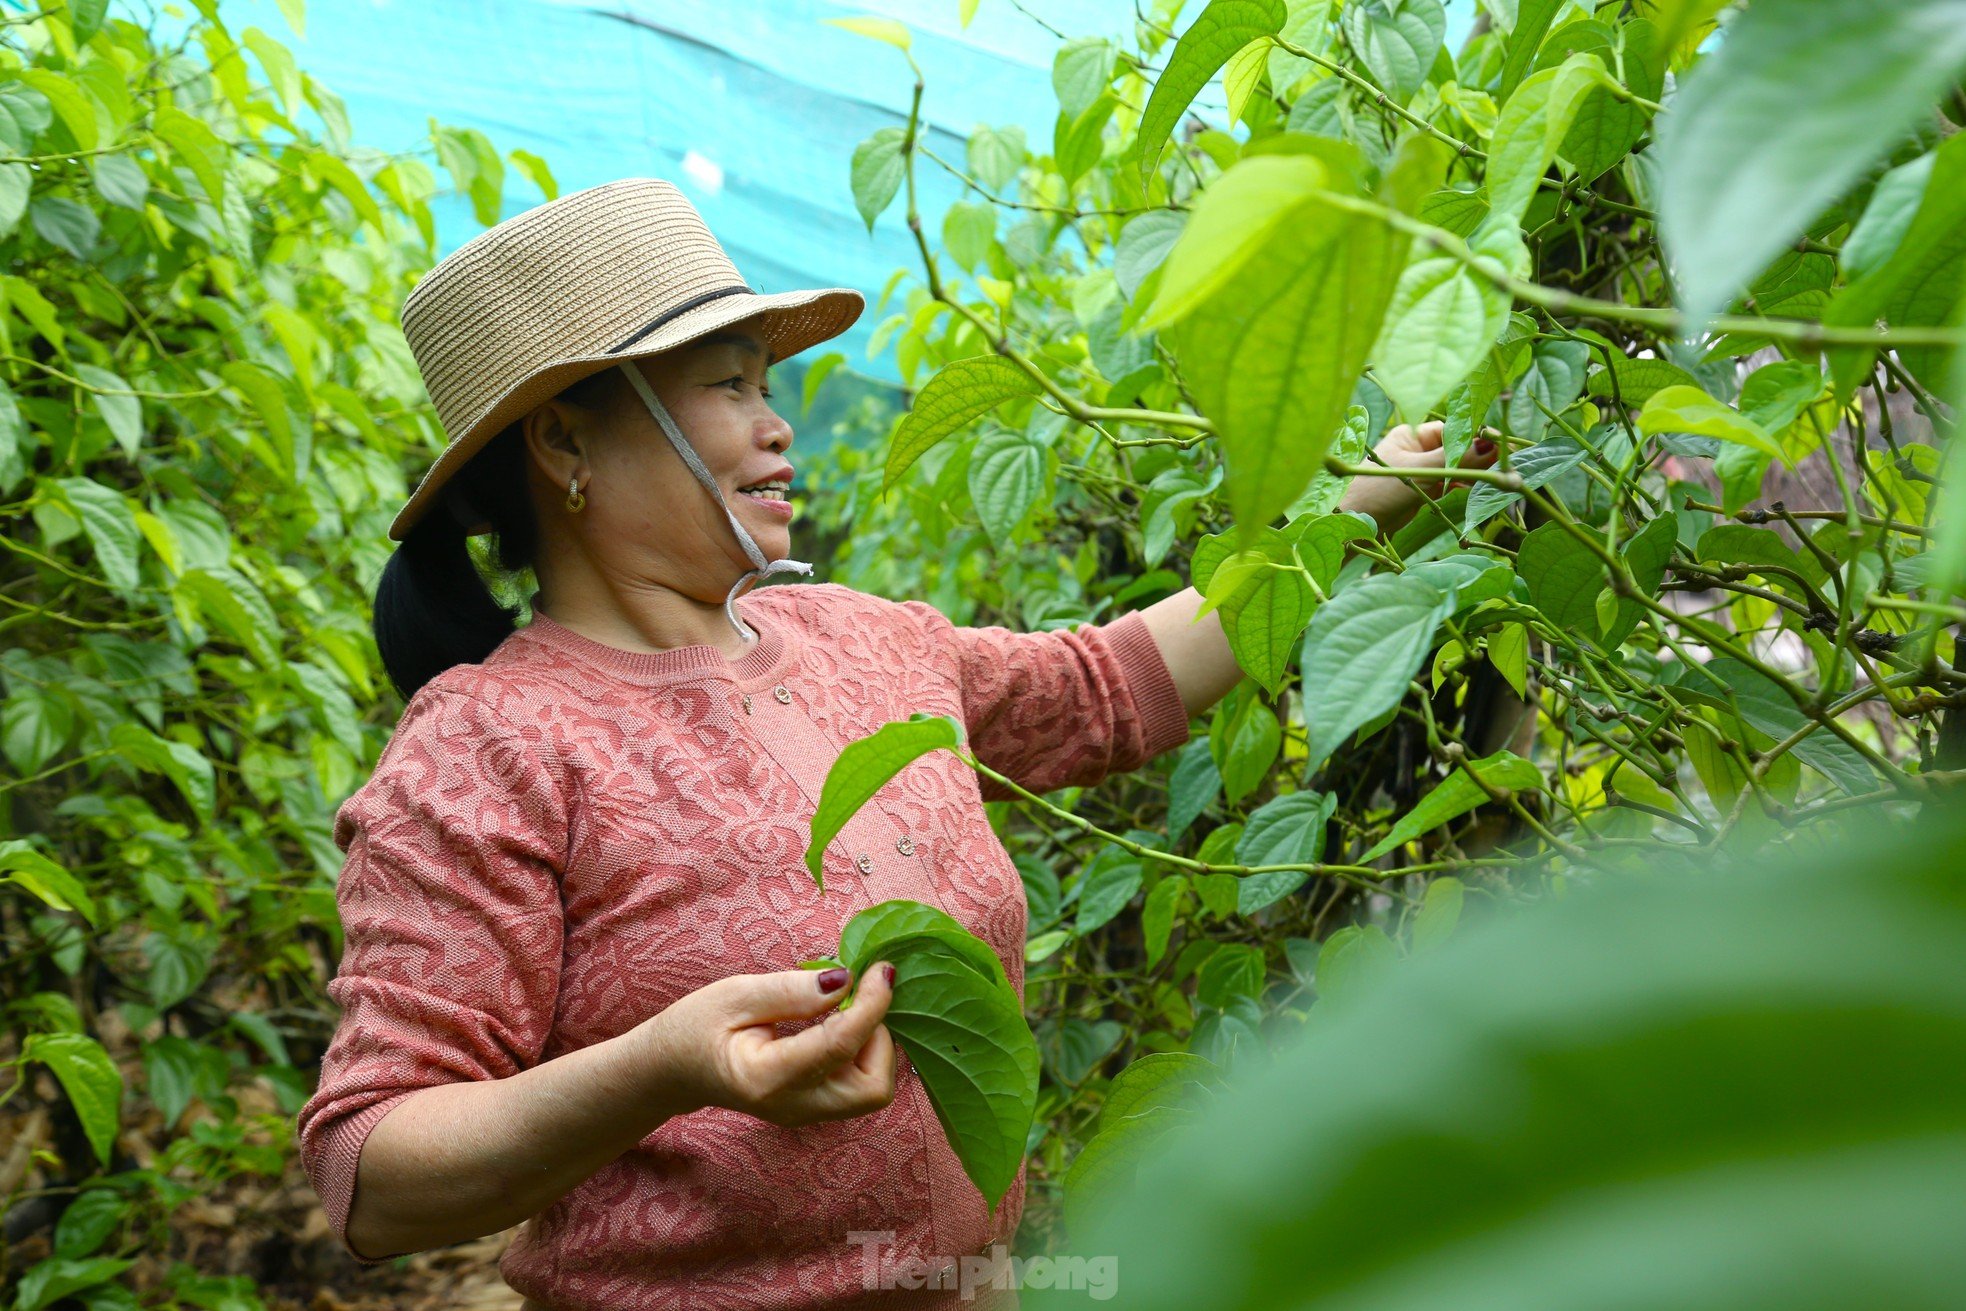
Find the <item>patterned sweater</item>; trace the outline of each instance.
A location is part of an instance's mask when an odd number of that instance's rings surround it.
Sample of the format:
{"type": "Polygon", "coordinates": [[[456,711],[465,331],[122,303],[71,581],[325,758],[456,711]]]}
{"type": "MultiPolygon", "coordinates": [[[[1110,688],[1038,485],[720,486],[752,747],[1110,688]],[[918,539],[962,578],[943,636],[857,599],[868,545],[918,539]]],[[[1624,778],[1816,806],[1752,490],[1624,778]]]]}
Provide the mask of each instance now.
{"type": "MultiPolygon", "coordinates": [[[[303,1162],[343,1246],[361,1149],[374,1124],[415,1090],[460,1079],[499,1079],[627,1031],[687,993],[731,973],[783,970],[835,950],[843,923],[871,903],[904,896],[941,907],[994,947],[1021,995],[1027,909],[1020,878],[981,806],[1006,794],[943,750],[919,759],[890,781],[826,849],[822,896],[802,860],[825,773],[845,745],[917,710],[956,717],[978,759],[1035,791],[1091,784],[1186,742],[1190,728],[1173,679],[1139,613],[1066,632],[957,627],[924,601],[891,602],[835,583],[760,587],[738,602],[760,639],[735,662],[707,643],[644,654],[600,644],[538,613],[484,660],[448,669],[412,697],[372,776],[336,813],[333,838],[347,856],[336,891],[346,948],[328,992],[343,1014],[297,1128],[303,1162]]],[[[1023,1209],[1023,1171],[993,1217],[951,1150],[915,1071],[901,1058],[893,1103],[863,1117],[789,1128],[714,1106],[670,1119],[526,1224],[499,1264],[504,1279],[536,1308],[583,1309],[879,1305],[864,1292],[872,1233],[895,1232],[876,1252],[881,1267],[983,1254],[1012,1237],[1023,1209]]],[[[900,1293],[901,1306],[958,1305],[954,1294],[900,1293]]]]}

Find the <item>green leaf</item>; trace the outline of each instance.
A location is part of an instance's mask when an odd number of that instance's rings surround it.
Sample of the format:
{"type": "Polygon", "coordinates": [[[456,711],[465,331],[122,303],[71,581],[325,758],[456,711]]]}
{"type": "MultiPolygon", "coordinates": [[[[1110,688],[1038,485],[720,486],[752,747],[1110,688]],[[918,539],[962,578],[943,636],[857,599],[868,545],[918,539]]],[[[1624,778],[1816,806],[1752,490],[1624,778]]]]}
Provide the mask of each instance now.
{"type": "Polygon", "coordinates": [[[1672,386],[1655,393],[1645,404],[1639,416],[1638,425],[1641,433],[1649,437],[1667,432],[1709,437],[1754,449],[1792,464],[1780,444],[1751,419],[1694,387],[1672,386]]]}
{"type": "Polygon", "coordinates": [[[1451,876],[1444,876],[1430,880],[1420,909],[1414,918],[1411,933],[1411,948],[1416,953],[1431,950],[1451,935],[1460,918],[1465,890],[1460,880],[1451,876]]]}
{"type": "Polygon", "coordinates": [[[991,411],[1005,401],[1037,394],[1039,385],[1014,363],[1000,355],[984,355],[955,360],[936,373],[916,396],[913,405],[896,432],[887,457],[882,490],[884,495],[921,455],[943,439],[991,411]]]}
{"type": "Polygon", "coordinates": [[[1175,874],[1162,878],[1148,893],[1141,915],[1143,939],[1149,966],[1156,966],[1165,954],[1171,935],[1174,920],[1187,898],[1189,887],[1186,875],[1175,874]]]}
{"type": "MultiPolygon", "coordinates": [[[[1408,238],[1373,216],[1327,205],[1313,192],[1291,220],[1293,233],[1325,229],[1318,240],[1280,240],[1264,244],[1204,303],[1162,334],[1178,358],[1201,410],[1214,422],[1227,462],[1226,489],[1244,545],[1303,492],[1322,465],[1381,324],[1404,262],[1408,238]]],[[[1389,172],[1380,202],[1407,209],[1437,184],[1445,149],[1424,138],[1414,140],[1389,172]]]]}
{"type": "Polygon", "coordinates": [[[1587,382],[1590,395],[1603,399],[1614,399],[1626,405],[1642,405],[1660,391],[1673,386],[1698,387],[1698,381],[1692,374],[1666,360],[1654,358],[1632,359],[1614,352],[1615,373],[1600,367],[1592,371],[1587,382]]]}
{"type": "Polygon", "coordinates": [[[0,145],[16,153],[28,153],[36,137],[50,126],[53,120],[52,110],[46,97],[20,82],[10,81],[0,84],[0,145]]]}
{"type": "Polygon", "coordinates": [[[187,569],[172,583],[173,596],[181,608],[190,608],[195,614],[212,623],[245,648],[263,668],[276,668],[279,664],[280,627],[270,605],[252,582],[231,568],[213,567],[187,569]]]}
{"type": "Polygon", "coordinates": [[[893,19],[871,16],[857,16],[820,20],[826,24],[838,27],[865,37],[892,45],[904,51],[910,49],[911,39],[909,31],[905,25],[893,19]]]}
{"type": "MultiPolygon", "coordinates": [[[[1525,489],[1535,490],[1583,463],[1590,453],[1567,434],[1560,434],[1514,453],[1511,470],[1521,478],[1525,489]]],[[[1470,491],[1463,517],[1463,533],[1468,534],[1511,504],[1523,499],[1522,493],[1503,489],[1489,484],[1479,484],[1470,491]]]]}
{"type": "Polygon", "coordinates": [[[1602,644],[1597,612],[1598,596],[1606,591],[1607,577],[1602,560],[1559,523],[1547,523],[1527,535],[1518,551],[1517,570],[1529,588],[1532,603],[1561,631],[1588,635],[1602,644]]]}
{"type": "Polygon", "coordinates": [[[1134,148],[1142,177],[1158,168],[1161,152],[1189,105],[1232,55],[1254,40],[1280,32],[1288,15],[1285,0],[1212,0],[1178,40],[1160,74],[1142,114],[1134,148]]]}
{"type": "Polygon", "coordinates": [[[178,162],[190,169],[215,208],[222,204],[226,193],[225,171],[226,149],[206,123],[170,106],[163,106],[153,115],[151,131],[168,146],[178,162]]]}
{"type": "Polygon", "coordinates": [[[1491,145],[1486,184],[1492,213],[1483,226],[1490,228],[1517,226],[1570,129],[1584,98],[1608,76],[1601,61],[1591,53],[1570,55],[1561,65],[1532,74],[1519,85],[1502,108],[1491,145]]]}
{"type": "MultiPolygon", "coordinates": [[[[1301,791],[1276,797],[1252,814],[1236,846],[1236,862],[1243,865],[1314,864],[1321,862],[1325,827],[1336,807],[1336,795],[1301,791]]],[[[1310,877],[1306,871],[1272,871],[1240,876],[1236,909],[1243,915],[1252,914],[1291,894],[1310,877]]]]}
{"type": "Polygon", "coordinates": [[[100,143],[96,106],[86,91],[69,78],[46,68],[27,68],[16,71],[14,75],[21,82],[44,96],[82,151],[94,151],[100,143]]]}
{"type": "Polygon", "coordinates": [[[1315,605],[1309,582],[1298,569],[1291,539],[1284,533],[1266,527],[1255,550],[1233,552],[1228,534],[1208,537],[1197,547],[1190,567],[1195,586],[1206,598],[1200,615],[1219,606],[1226,635],[1240,666],[1275,696],[1287,671],[1290,651],[1315,605]]]}
{"type": "Polygon", "coordinates": [[[1224,943],[1208,957],[1197,974],[1197,999],[1207,1005],[1227,1008],[1237,997],[1260,997],[1266,973],[1265,957],[1261,946],[1245,943],[1224,943]]]}
{"type": "Polygon", "coordinates": [[[1515,21],[1508,38],[1502,76],[1495,96],[1499,102],[1506,103],[1532,66],[1537,52],[1555,16],[1564,6],[1566,0],[1517,0],[1515,21]]]}
{"type": "MultiPolygon", "coordinates": [[[[149,194],[149,177],[136,161],[124,155],[98,156],[91,161],[90,169],[97,192],[111,204],[141,213],[149,194]]],[[[0,234],[6,230],[4,217],[0,215],[0,234]]]]}
{"type": "Polygon", "coordinates": [[[134,1211],[136,1204],[112,1188],[91,1188],[78,1195],[63,1211],[55,1231],[54,1250],[57,1257],[72,1259],[86,1257],[98,1249],[126,1216],[134,1211]]]}
{"type": "Polygon", "coordinates": [[[906,164],[903,146],[906,139],[906,130],[898,127],[882,127],[855,148],[851,158],[850,179],[855,205],[871,233],[876,218],[892,202],[904,179],[906,164]]]}
{"type": "Polygon", "coordinates": [[[973,271],[986,260],[990,246],[995,238],[997,213],[993,206],[978,202],[959,201],[950,205],[944,216],[942,231],[944,248],[964,271],[973,271]]]}
{"type": "Polygon", "coordinates": [[[1127,1274],[1129,1306],[1144,1311],[1265,1308],[1583,1308],[1614,1280],[1621,1305],[1699,1311],[1948,1305],[1966,1270],[1952,1238],[1966,1197],[1966,1150],[1951,1129],[1966,1113],[1966,998],[1956,964],[1966,952],[1966,902],[1947,884],[1966,857],[1965,824],[1864,823],[1828,850],[1640,868],[1643,877],[1605,877],[1468,931],[1389,970],[1381,981],[1159,1142],[1114,1209],[1075,1228],[1063,1255],[1103,1254],[1127,1274]],[[1695,1272],[1683,1258],[1711,1251],[1695,1272]]]}
{"type": "Polygon", "coordinates": [[[844,748],[829,770],[812,824],[805,864],[823,892],[822,863],[826,847],[875,793],[903,768],[931,750],[956,747],[963,739],[959,724],[945,716],[918,716],[909,720],[891,722],[844,748]]]}
{"type": "Polygon", "coordinates": [[[0,238],[10,235],[17,227],[28,206],[32,190],[32,174],[27,165],[15,162],[0,163],[0,238]]]}
{"type": "Polygon", "coordinates": [[[81,522],[95,552],[98,569],[110,586],[122,591],[134,590],[139,584],[138,548],[140,536],[131,502],[120,493],[89,478],[63,478],[53,482],[64,502],[81,522]]]}
{"type": "MultiPolygon", "coordinates": [[[[1895,327],[1936,327],[1951,324],[1966,288],[1966,137],[1947,138],[1929,157],[1929,179],[1887,256],[1836,293],[1822,312],[1825,324],[1861,328],[1882,320],[1895,327]]],[[[1931,347],[1899,351],[1905,366],[1937,391],[1946,391],[1950,380],[1945,370],[1952,353],[1931,347]]],[[[1870,374],[1876,351],[1845,349],[1832,354],[1841,397],[1847,397],[1870,374]]],[[[1886,239],[1873,237],[1875,245],[1886,239]]]]}
{"type": "Polygon", "coordinates": [[[1223,780],[1225,795],[1231,804],[1238,802],[1256,788],[1269,771],[1281,748],[1281,730],[1274,712],[1252,693],[1228,699],[1218,705],[1216,725],[1208,737],[1223,780]]]}
{"type": "Polygon", "coordinates": [[[1425,580],[1404,575],[1372,575],[1341,591],[1317,610],[1311,621],[1303,648],[1302,677],[1309,700],[1305,710],[1308,727],[1305,768],[1307,777],[1358,729],[1399,704],[1431,646],[1434,632],[1449,603],[1439,590],[1425,580]]]}
{"type": "Polygon", "coordinates": [[[1340,16],[1347,41],[1365,64],[1378,86],[1396,103],[1405,106],[1424,84],[1446,37],[1447,19],[1440,0],[1349,0],[1340,16]]]}
{"type": "Polygon", "coordinates": [[[81,882],[65,868],[34,849],[23,839],[0,840],[0,880],[19,886],[49,906],[60,911],[78,913],[92,925],[98,922],[96,906],[81,882]]]}
{"type": "Polygon", "coordinates": [[[1542,772],[1532,763],[1508,751],[1500,751],[1479,760],[1465,762],[1425,796],[1393,826],[1388,835],[1358,858],[1361,863],[1375,860],[1423,834],[1437,829],[1489,800],[1489,796],[1476,779],[1485,781],[1493,788],[1505,790],[1541,789],[1542,772]]]}
{"type": "Polygon", "coordinates": [[[91,208],[69,198],[44,196],[33,201],[29,210],[31,225],[41,238],[74,256],[78,261],[91,259],[100,233],[100,219],[91,208]]]}
{"type": "Polygon", "coordinates": [[[1117,848],[1110,848],[1089,866],[1082,877],[1075,928],[1076,934],[1083,936],[1109,923],[1126,906],[1141,887],[1144,872],[1140,860],[1117,848]]]}
{"type": "Polygon", "coordinates": [[[292,51],[257,27],[247,27],[239,39],[259,60],[268,82],[279,99],[283,112],[289,116],[293,115],[303,103],[301,76],[292,51]]]}
{"type": "MultiPolygon", "coordinates": [[[[1728,657],[1708,662],[1699,669],[1711,683],[1695,680],[1684,684],[1690,696],[1737,711],[1745,722],[1779,742],[1803,727],[1808,720],[1787,692],[1760,672],[1728,657]],[[1712,686],[1721,696],[1701,692],[1702,686],[1712,686]]],[[[1827,729],[1819,729],[1795,744],[1791,753],[1826,777],[1849,795],[1862,795],[1876,790],[1880,782],[1870,763],[1854,748],[1827,729]]]]}
{"type": "Polygon", "coordinates": [[[22,1276],[17,1290],[14,1311],[40,1311],[77,1293],[107,1284],[135,1264],[135,1260],[101,1257],[69,1259],[59,1257],[38,1262],[22,1276]]]}
{"type": "MultiPolygon", "coordinates": [[[[1584,98],[1558,152],[1572,166],[1581,182],[1591,184],[1617,165],[1640,140],[1651,121],[1651,110],[1613,94],[1614,81],[1608,74],[1594,91],[1584,98]]],[[[1639,98],[1656,102],[1663,93],[1665,62],[1654,26],[1644,19],[1633,19],[1619,28],[1621,80],[1639,98]]]]}
{"type": "Polygon", "coordinates": [[[1050,451],[1021,432],[1007,429],[987,432],[976,443],[967,468],[970,494],[986,532],[999,551],[1010,547],[1014,532],[1041,498],[1046,486],[1050,451]]]}
{"type": "Polygon", "coordinates": [[[1079,37],[1064,42],[1053,57],[1052,82],[1062,114],[1076,116],[1093,103],[1109,86],[1118,52],[1117,45],[1104,37],[1079,37]]]}
{"type": "Polygon", "coordinates": [[[1966,66],[1966,0],[1757,0],[1728,29],[1726,39],[1683,80],[1659,133],[1660,227],[1677,276],[1682,307],[1697,322],[1721,309],[1891,147],[1966,66]]]}
{"type": "Polygon", "coordinates": [[[1056,1079],[1067,1086],[1077,1086],[1114,1050],[1125,1035],[1124,1027],[1111,1020],[1092,1022],[1076,1018],[1067,1019],[1043,1026],[1040,1051],[1044,1064],[1051,1069],[1056,1079]]]}
{"type": "Polygon", "coordinates": [[[1586,342],[1565,340],[1537,341],[1531,349],[1528,368],[1515,384],[1505,411],[1507,430],[1522,440],[1540,441],[1550,426],[1548,413],[1561,414],[1581,395],[1591,352],[1586,342]]]}
{"type": "Polygon", "coordinates": [[[1179,238],[1166,253],[1155,301],[1140,322],[1147,327],[1164,326],[1188,315],[1229,282],[1246,263],[1280,239],[1287,226],[1289,243],[1312,250],[1338,234],[1338,227],[1306,221],[1308,207],[1319,192],[1335,183],[1323,160],[1306,154],[1258,155],[1238,163],[1202,192],[1184,226],[1165,225],[1166,239],[1179,238]]]}
{"type": "Polygon", "coordinates": [[[1221,793],[1222,775],[1210,751],[1208,739],[1204,737],[1189,742],[1181,751],[1170,777],[1168,812],[1168,837],[1177,839],[1221,793]]]}
{"type": "Polygon", "coordinates": [[[119,1120],[123,1086],[122,1077],[101,1044],[86,1035],[71,1033],[28,1035],[21,1047],[22,1060],[47,1064],[60,1082],[101,1165],[109,1166],[119,1120]]]}
{"type": "Polygon", "coordinates": [[[943,1129],[970,1179],[978,1186],[991,1213],[1015,1178],[1035,1114],[1040,1062],[1036,1043],[1010,985],[987,981],[950,953],[923,950],[904,953],[895,962],[894,996],[883,1021],[919,1075],[943,1129]]]}
{"type": "Polygon", "coordinates": [[[198,815],[207,821],[214,817],[216,798],[215,774],[212,763],[192,745],[162,737],[135,723],[124,722],[116,725],[110,730],[110,741],[126,762],[142,769],[156,771],[169,777],[198,815]]]}
{"type": "Polygon", "coordinates": [[[1448,257],[1418,259],[1405,270],[1391,300],[1379,344],[1373,352],[1376,362],[1374,376],[1408,422],[1419,423],[1476,365],[1509,321],[1510,298],[1459,260],[1448,257]]]}
{"type": "Polygon", "coordinates": [[[1026,138],[1023,128],[1013,125],[999,129],[979,124],[969,138],[966,149],[966,160],[971,174],[994,191],[1000,191],[1018,176],[1026,154],[1026,138]]]}

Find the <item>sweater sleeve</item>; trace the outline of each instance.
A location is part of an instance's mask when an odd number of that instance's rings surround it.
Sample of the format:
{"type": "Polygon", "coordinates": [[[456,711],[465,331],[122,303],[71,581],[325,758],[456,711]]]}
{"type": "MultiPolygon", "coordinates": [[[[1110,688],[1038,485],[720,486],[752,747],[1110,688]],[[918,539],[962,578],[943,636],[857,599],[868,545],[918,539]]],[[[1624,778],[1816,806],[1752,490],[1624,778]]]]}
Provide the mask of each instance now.
{"type": "MultiPolygon", "coordinates": [[[[1019,632],[999,626],[958,627],[926,601],[900,602],[927,631],[935,649],[949,651],[957,668],[969,746],[980,761],[1034,792],[1093,785],[1112,774],[1133,769],[1189,739],[1190,723],[1173,678],[1142,615],[1136,610],[1102,625],[1083,625],[1077,629],[1019,632]]],[[[982,798],[1001,801],[1015,795],[992,780],[982,779],[982,798]]]]}
{"type": "Polygon", "coordinates": [[[346,942],[337,975],[326,989],[342,1016],[321,1063],[319,1087],[297,1116],[297,1135],[303,1164],[324,1205],[332,1231],[351,1256],[367,1265],[390,1258],[364,1256],[348,1244],[347,1231],[362,1148],[371,1130],[398,1103],[422,1088],[453,1082],[504,1078],[537,1063],[554,1017],[563,950],[559,873],[566,857],[566,812],[554,777],[521,735],[487,702],[473,695],[431,687],[413,697],[370,778],[336,813],[333,840],[347,855],[335,892],[346,942]]]}

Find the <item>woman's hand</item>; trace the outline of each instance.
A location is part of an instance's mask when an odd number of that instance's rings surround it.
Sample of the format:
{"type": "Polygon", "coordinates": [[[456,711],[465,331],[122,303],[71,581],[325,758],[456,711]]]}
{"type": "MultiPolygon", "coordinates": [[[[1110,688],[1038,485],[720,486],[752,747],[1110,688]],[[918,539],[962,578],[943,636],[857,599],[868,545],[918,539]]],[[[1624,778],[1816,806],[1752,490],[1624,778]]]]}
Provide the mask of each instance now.
{"type": "Polygon", "coordinates": [[[659,1064],[687,1110],[720,1105],[784,1126],[855,1117],[888,1105],[895,1095],[895,1047],[883,1019],[892,998],[892,965],[877,961],[864,974],[849,1010],[834,1010],[850,975],[841,967],[816,972],[802,969],[726,977],[686,995],[643,1024],[650,1060],[659,1064]],[[784,1038],[777,1035],[774,1022],[814,1019],[825,1018],[784,1038]]]}
{"type": "MultiPolygon", "coordinates": [[[[1371,515],[1382,531],[1391,532],[1405,523],[1419,507],[1420,496],[1397,477],[1374,474],[1357,475],[1338,506],[1339,510],[1364,512],[1371,515]]],[[[1393,468],[1443,468],[1445,459],[1442,444],[1445,424],[1435,421],[1416,426],[1400,425],[1388,430],[1373,450],[1379,461],[1393,468]]],[[[1475,439],[1459,467],[1486,468],[1493,464],[1497,454],[1493,443],[1487,436],[1475,439]]],[[[1440,479],[1414,480],[1428,497],[1438,496],[1455,483],[1440,479]]]]}

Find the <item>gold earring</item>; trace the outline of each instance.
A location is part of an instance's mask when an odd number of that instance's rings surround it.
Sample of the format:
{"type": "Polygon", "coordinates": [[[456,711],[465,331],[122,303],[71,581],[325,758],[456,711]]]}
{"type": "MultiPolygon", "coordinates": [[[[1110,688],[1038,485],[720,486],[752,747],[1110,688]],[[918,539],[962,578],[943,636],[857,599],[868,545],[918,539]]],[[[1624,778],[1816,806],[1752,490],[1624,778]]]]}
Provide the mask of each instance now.
{"type": "Polygon", "coordinates": [[[583,509],[587,499],[579,490],[577,475],[570,478],[569,490],[566,502],[566,506],[569,512],[578,513],[583,509]]]}

